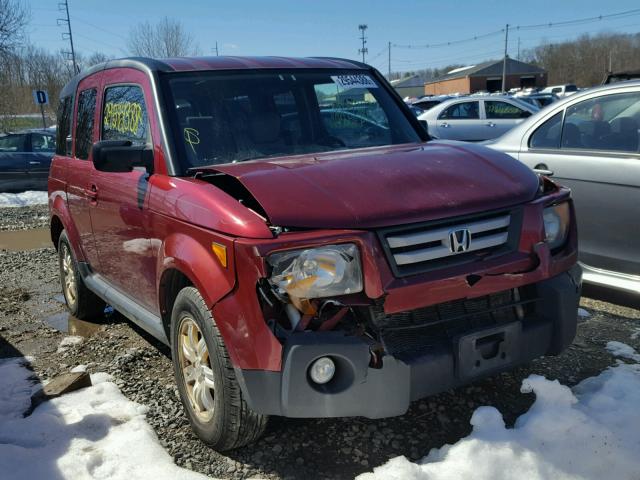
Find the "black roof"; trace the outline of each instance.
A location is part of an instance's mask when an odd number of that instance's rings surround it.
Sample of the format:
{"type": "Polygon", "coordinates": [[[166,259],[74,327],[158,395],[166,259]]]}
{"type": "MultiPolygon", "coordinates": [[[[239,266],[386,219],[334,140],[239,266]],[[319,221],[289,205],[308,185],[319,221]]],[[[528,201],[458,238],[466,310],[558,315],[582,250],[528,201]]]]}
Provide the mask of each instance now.
{"type": "MultiPolygon", "coordinates": [[[[466,68],[456,69],[451,73],[429,81],[426,84],[436,83],[441,81],[467,77],[468,76],[476,77],[481,76],[493,76],[502,75],[503,71],[503,59],[488,61],[477,65],[466,68]]],[[[540,74],[546,73],[546,71],[538,66],[518,61],[507,57],[506,74],[511,75],[540,74]]]]}

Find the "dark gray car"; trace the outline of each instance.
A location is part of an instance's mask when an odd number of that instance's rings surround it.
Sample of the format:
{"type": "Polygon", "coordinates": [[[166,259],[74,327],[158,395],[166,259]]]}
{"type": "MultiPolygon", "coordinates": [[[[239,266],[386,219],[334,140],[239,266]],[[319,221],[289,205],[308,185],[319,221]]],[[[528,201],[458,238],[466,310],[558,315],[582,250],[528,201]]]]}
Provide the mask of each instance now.
{"type": "Polygon", "coordinates": [[[583,264],[585,281],[640,293],[640,235],[638,227],[640,207],[640,81],[630,81],[597,88],[575,94],[551,105],[501,137],[486,143],[489,147],[506,152],[533,168],[552,171],[554,179],[572,189],[578,220],[580,259],[583,264]]]}
{"type": "Polygon", "coordinates": [[[0,192],[16,192],[28,190],[47,190],[47,180],[52,157],[55,151],[55,133],[45,130],[12,133],[0,136],[0,192]]]}

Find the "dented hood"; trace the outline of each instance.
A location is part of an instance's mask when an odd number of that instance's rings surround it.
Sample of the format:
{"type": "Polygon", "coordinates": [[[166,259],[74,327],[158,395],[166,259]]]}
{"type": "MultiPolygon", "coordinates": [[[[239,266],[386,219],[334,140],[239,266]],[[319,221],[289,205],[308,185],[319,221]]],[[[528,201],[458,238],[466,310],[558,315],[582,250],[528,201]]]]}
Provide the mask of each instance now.
{"type": "Polygon", "coordinates": [[[432,220],[476,212],[493,210],[526,202],[534,198],[538,187],[538,177],[526,166],[504,154],[473,144],[431,142],[426,144],[400,146],[291,157],[215,166],[210,167],[210,172],[220,172],[238,179],[262,207],[272,224],[284,227],[323,228],[370,228],[432,220]]]}

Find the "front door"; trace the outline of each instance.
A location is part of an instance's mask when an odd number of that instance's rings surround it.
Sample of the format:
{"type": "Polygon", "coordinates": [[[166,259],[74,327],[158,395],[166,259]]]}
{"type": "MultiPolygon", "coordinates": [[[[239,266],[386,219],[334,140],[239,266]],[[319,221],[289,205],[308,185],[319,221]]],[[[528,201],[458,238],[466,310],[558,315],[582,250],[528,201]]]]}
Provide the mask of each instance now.
{"type": "MultiPolygon", "coordinates": [[[[97,195],[96,202],[90,207],[94,235],[100,260],[100,273],[110,284],[124,293],[135,292],[136,299],[151,311],[158,312],[155,290],[156,254],[148,233],[150,218],[147,206],[148,196],[148,175],[144,169],[138,168],[126,173],[95,172],[95,181],[97,195]]],[[[129,140],[134,145],[154,145],[149,126],[149,107],[152,103],[147,77],[138,70],[124,68],[104,71],[104,89],[102,93],[102,108],[99,125],[101,140],[129,140]]]]}
{"type": "Polygon", "coordinates": [[[48,177],[52,158],[55,152],[55,137],[52,133],[44,132],[34,132],[30,134],[31,140],[31,147],[28,162],[28,172],[31,188],[42,190],[46,190],[48,177]]]}
{"type": "Polygon", "coordinates": [[[484,130],[480,118],[479,101],[462,101],[449,106],[440,113],[436,122],[436,130],[435,135],[440,139],[444,139],[468,141],[478,141],[486,139],[484,130]]]}

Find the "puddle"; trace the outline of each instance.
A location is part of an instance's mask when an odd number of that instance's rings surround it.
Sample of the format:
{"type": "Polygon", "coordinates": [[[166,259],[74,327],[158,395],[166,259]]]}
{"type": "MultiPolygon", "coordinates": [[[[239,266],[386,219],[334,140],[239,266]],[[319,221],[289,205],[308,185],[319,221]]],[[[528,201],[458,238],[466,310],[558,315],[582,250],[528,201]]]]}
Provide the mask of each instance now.
{"type": "Polygon", "coordinates": [[[53,246],[52,245],[49,228],[40,228],[42,229],[37,229],[14,231],[0,231],[0,250],[17,251],[23,251],[53,246]]]}
{"type": "Polygon", "coordinates": [[[53,328],[67,334],[76,336],[89,337],[98,331],[103,324],[84,321],[71,316],[68,312],[64,311],[48,316],[43,321],[53,328]]]}

